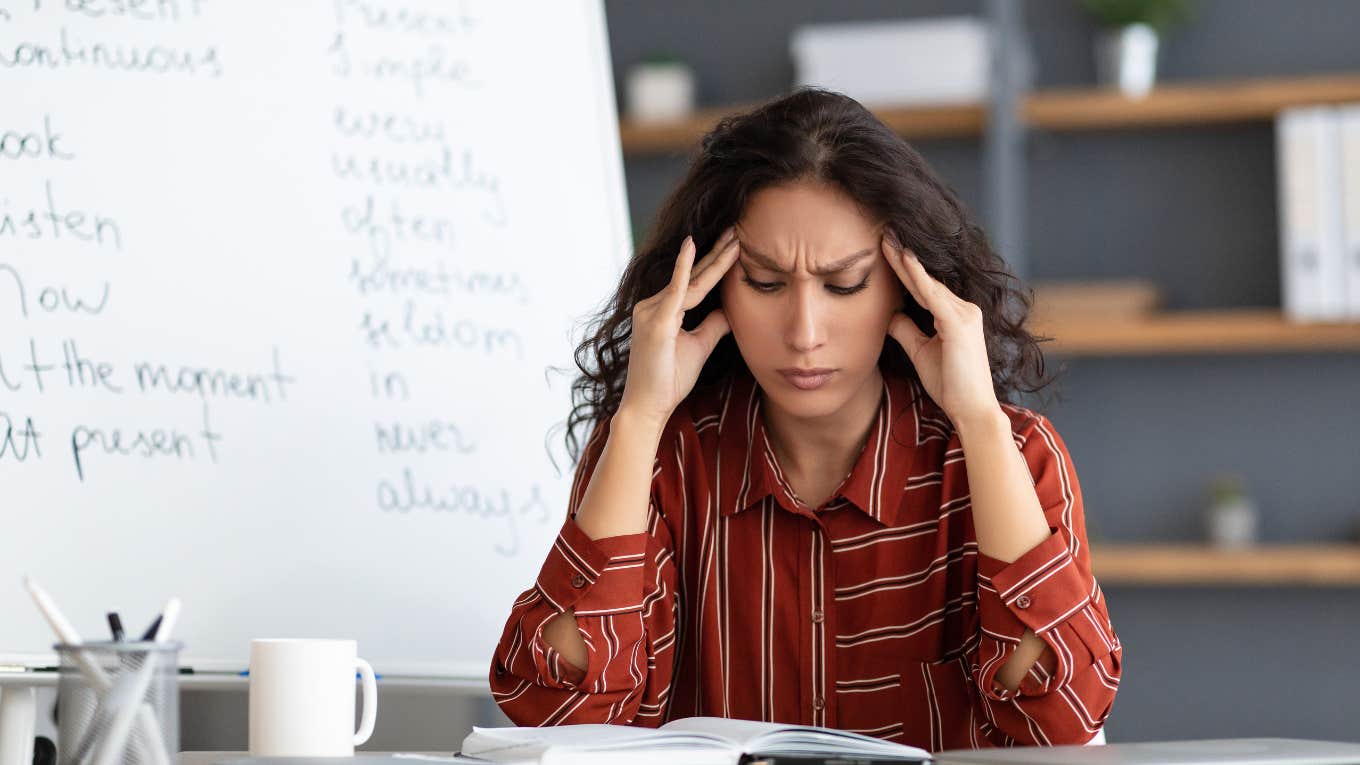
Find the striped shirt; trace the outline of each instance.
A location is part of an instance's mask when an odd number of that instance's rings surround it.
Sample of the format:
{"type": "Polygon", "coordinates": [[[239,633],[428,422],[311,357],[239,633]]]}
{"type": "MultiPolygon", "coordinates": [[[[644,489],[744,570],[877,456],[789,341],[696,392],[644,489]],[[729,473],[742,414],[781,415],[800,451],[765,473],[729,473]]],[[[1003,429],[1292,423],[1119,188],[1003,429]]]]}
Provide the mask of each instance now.
{"type": "Polygon", "coordinates": [[[701,715],[816,725],[850,730],[938,751],[943,749],[1087,742],[1107,719],[1118,686],[1122,653],[1101,589],[1091,574],[1080,490],[1067,448],[1047,418],[1023,407],[1003,404],[1053,534],[1010,564],[978,552],[962,448],[949,420],[916,381],[886,374],[877,420],[853,468],[831,498],[816,509],[801,502],[785,478],[766,435],[757,384],[744,368],[716,386],[692,393],[668,421],[655,459],[646,532],[589,540],[573,519],[608,435],[608,420],[597,424],[577,465],[566,519],[534,583],[515,601],[492,661],[490,681],[494,699],[520,726],[594,722],[655,726],[671,719],[701,715]],[[584,671],[567,662],[542,636],[545,622],[572,607],[590,657],[584,671]],[[1013,694],[993,680],[1012,654],[1028,627],[1049,645],[1013,694]]]}

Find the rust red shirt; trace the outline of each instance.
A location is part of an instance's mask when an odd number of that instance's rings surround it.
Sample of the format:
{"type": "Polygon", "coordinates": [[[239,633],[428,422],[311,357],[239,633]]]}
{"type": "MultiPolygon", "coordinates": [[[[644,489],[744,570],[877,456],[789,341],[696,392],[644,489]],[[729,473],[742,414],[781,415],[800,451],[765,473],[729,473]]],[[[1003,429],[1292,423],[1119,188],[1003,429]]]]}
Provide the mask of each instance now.
{"type": "Polygon", "coordinates": [[[674,718],[705,715],[818,725],[856,731],[936,751],[954,748],[1087,742],[1105,722],[1118,687],[1122,652],[1101,590],[1090,571],[1080,488],[1067,448],[1047,418],[1023,407],[1004,405],[1053,535],[1009,564],[977,551],[963,451],[947,417],[914,380],[887,376],[876,422],[856,463],[834,495],[818,509],[803,504],[785,480],[766,436],[756,381],[744,369],[720,386],[693,393],[666,425],[654,465],[646,532],[591,541],[572,521],[608,435],[608,421],[596,426],[577,465],[567,518],[534,583],[516,600],[493,658],[490,679],[493,695],[506,714],[519,725],[601,722],[655,726],[674,718]],[[567,662],[542,636],[546,621],[572,607],[590,655],[584,672],[567,662]],[[1011,657],[1027,627],[1050,646],[1012,694],[992,682],[999,668],[1011,657]]]}

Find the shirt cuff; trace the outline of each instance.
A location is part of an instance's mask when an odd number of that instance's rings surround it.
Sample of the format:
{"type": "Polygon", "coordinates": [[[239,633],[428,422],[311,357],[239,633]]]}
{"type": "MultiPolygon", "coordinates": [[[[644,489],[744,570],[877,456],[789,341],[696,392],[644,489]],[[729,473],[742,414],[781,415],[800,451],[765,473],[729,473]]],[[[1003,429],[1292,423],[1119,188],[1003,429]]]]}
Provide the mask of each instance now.
{"type": "Polygon", "coordinates": [[[591,540],[570,516],[561,529],[541,568],[535,585],[557,614],[572,608],[586,646],[591,667],[585,669],[574,666],[543,638],[542,629],[553,617],[544,618],[532,637],[532,645],[540,675],[550,687],[576,688],[601,672],[605,659],[595,650],[587,618],[640,611],[643,597],[643,571],[648,535],[643,532],[591,540]]]}
{"type": "Polygon", "coordinates": [[[1092,663],[1097,654],[1084,630],[1068,629],[1068,622],[1088,609],[1095,586],[1093,579],[1072,554],[1065,535],[1056,532],[1011,563],[978,553],[979,615],[982,631],[1003,647],[1005,657],[987,663],[978,680],[980,688],[991,698],[1004,701],[1013,696],[1008,690],[998,690],[994,680],[998,670],[1009,661],[1027,628],[1043,639],[1050,649],[1024,676],[1019,688],[1020,695],[1039,695],[1067,684],[1075,672],[1092,663]]]}
{"type": "Polygon", "coordinates": [[[580,529],[573,518],[568,518],[561,529],[540,571],[536,584],[546,599],[559,613],[574,608],[577,617],[618,613],[640,609],[643,596],[643,568],[648,535],[644,532],[603,538],[593,540],[580,529]]]}

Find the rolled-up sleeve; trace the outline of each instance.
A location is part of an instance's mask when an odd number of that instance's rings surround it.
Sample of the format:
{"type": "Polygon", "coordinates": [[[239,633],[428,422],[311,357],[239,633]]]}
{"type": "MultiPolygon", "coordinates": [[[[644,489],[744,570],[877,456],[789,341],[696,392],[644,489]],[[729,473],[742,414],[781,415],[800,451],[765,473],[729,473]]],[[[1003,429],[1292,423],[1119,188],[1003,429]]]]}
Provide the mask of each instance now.
{"type": "Polygon", "coordinates": [[[607,420],[594,431],[577,466],[567,516],[532,585],[514,603],[492,660],[490,681],[493,697],[508,717],[520,725],[552,725],[568,723],[646,723],[650,715],[660,722],[660,703],[670,683],[676,605],[674,555],[669,532],[656,504],[660,460],[654,473],[652,498],[646,532],[591,540],[576,524],[575,517],[608,435],[607,420]],[[588,652],[588,665],[583,669],[569,663],[543,636],[547,623],[570,608],[588,652]]]}
{"type": "Polygon", "coordinates": [[[998,745],[1085,743],[1097,733],[1111,712],[1121,673],[1122,648],[1115,633],[1101,589],[1091,572],[1081,491],[1069,452],[1051,423],[1039,415],[1017,436],[1052,535],[1010,563],[979,553],[977,591],[980,632],[971,664],[981,710],[994,740],[998,745]],[[996,683],[997,672],[1012,658],[1027,628],[1033,631],[1049,647],[1031,667],[1013,694],[996,683]]]}

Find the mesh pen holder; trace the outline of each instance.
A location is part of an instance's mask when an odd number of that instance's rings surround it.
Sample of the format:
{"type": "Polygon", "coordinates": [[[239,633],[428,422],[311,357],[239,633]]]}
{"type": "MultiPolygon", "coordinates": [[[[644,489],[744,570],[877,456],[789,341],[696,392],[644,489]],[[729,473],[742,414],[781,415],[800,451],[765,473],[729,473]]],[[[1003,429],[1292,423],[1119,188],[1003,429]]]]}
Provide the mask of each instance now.
{"type": "Polygon", "coordinates": [[[55,646],[61,662],[58,690],[58,755],[60,765],[173,765],[179,746],[178,659],[182,643],[174,642],[91,642],[76,646],[60,644],[55,646]]]}

